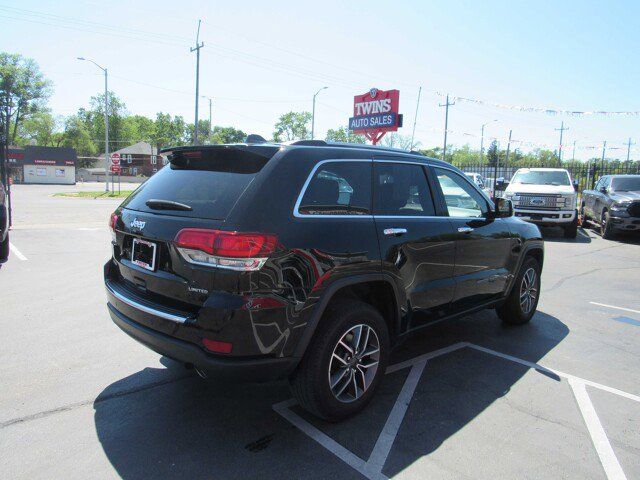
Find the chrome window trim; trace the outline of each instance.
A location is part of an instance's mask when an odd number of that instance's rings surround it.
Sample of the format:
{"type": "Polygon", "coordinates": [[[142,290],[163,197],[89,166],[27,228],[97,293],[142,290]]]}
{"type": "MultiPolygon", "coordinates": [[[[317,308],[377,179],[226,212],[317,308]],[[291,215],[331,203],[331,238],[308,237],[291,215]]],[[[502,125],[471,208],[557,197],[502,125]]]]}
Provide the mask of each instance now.
{"type": "Polygon", "coordinates": [[[152,315],[157,316],[176,323],[182,324],[187,321],[188,317],[176,315],[149,307],[130,298],[123,295],[112,288],[108,281],[105,285],[108,292],[116,298],[126,304],[136,309],[152,315]]]}
{"type": "MultiPolygon", "coordinates": [[[[376,163],[396,163],[417,165],[428,168],[431,167],[450,171],[460,176],[459,172],[446,166],[434,165],[425,162],[404,160],[382,159],[373,158],[371,159],[329,159],[318,162],[308,176],[297,198],[293,211],[294,218],[303,218],[358,219],[418,219],[451,218],[473,220],[477,220],[485,217],[452,217],[449,215],[419,216],[387,215],[375,215],[371,214],[365,215],[343,215],[303,214],[299,212],[300,204],[309,184],[317,171],[319,167],[327,163],[349,162],[376,163]]],[[[468,183],[480,193],[486,201],[486,197],[483,192],[463,175],[462,176],[468,183]]],[[[491,211],[491,203],[487,202],[487,208],[491,211]]]]}

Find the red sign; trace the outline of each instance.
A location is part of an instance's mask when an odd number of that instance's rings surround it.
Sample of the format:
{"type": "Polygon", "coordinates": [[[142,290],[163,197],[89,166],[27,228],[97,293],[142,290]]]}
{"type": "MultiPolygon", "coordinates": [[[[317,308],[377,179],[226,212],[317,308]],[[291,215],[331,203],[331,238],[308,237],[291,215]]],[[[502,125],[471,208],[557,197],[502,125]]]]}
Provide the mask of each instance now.
{"type": "Polygon", "coordinates": [[[109,171],[113,174],[121,173],[120,172],[121,167],[118,165],[110,165],[109,171]]]}
{"type": "Polygon", "coordinates": [[[402,115],[399,114],[399,90],[394,90],[384,91],[373,88],[367,93],[354,97],[354,116],[349,119],[349,129],[356,133],[362,133],[375,144],[389,131],[397,131],[402,125],[402,115]]]}
{"type": "Polygon", "coordinates": [[[113,166],[120,165],[120,155],[117,153],[113,153],[111,156],[110,161],[111,159],[111,165],[113,166]]]}

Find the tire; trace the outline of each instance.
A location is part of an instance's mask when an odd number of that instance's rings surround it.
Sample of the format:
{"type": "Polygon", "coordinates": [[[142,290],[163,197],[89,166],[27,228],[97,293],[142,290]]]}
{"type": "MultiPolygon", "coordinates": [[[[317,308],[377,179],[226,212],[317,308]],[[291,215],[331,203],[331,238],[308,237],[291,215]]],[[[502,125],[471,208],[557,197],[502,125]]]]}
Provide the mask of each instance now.
{"type": "Polygon", "coordinates": [[[540,290],[540,264],[532,257],[526,257],[517,275],[511,291],[504,304],[496,309],[498,316],[504,323],[514,325],[521,325],[529,322],[536,310],[539,298],[540,290]],[[525,303],[521,302],[525,289],[528,294],[534,293],[534,298],[528,297],[531,303],[525,303]],[[533,281],[531,284],[531,271],[533,271],[533,281]]]}
{"type": "Polygon", "coordinates": [[[602,214],[601,219],[600,225],[601,231],[601,237],[604,239],[611,239],[613,235],[613,230],[611,226],[610,217],[609,212],[605,210],[602,214]]]}
{"type": "Polygon", "coordinates": [[[0,242],[0,263],[7,261],[9,254],[9,235],[8,232],[4,241],[0,242]]]}
{"type": "Polygon", "coordinates": [[[564,238],[570,238],[574,239],[577,237],[578,225],[577,216],[576,216],[571,224],[563,227],[564,233],[564,238]]]}
{"type": "Polygon", "coordinates": [[[583,226],[585,226],[587,222],[591,221],[590,220],[589,216],[586,213],[585,205],[584,201],[581,205],[580,214],[582,218],[583,226]]]}
{"type": "MultiPolygon", "coordinates": [[[[378,311],[368,304],[354,300],[347,300],[336,303],[322,320],[300,364],[289,380],[292,393],[302,407],[319,418],[332,422],[340,421],[363,410],[373,396],[385,372],[388,360],[390,345],[388,328],[385,321],[378,311]],[[350,358],[349,350],[342,346],[354,347],[358,329],[363,333],[368,331],[368,344],[364,348],[364,352],[373,352],[363,357],[359,364],[357,358],[350,358]],[[362,390],[358,397],[358,391],[353,382],[354,378],[358,387],[362,390]],[[374,353],[376,341],[379,352],[374,353]],[[333,390],[330,384],[335,381],[333,390]]],[[[364,335],[360,335],[360,353],[364,344],[364,335]]]]}

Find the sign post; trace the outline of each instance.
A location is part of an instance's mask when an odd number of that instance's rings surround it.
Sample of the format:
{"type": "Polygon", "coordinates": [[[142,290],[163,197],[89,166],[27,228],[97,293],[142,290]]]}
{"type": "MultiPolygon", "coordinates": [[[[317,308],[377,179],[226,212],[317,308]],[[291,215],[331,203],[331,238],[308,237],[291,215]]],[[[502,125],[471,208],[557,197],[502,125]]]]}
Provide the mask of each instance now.
{"type": "Polygon", "coordinates": [[[383,91],[373,87],[369,92],[361,95],[354,96],[354,116],[349,119],[349,129],[357,134],[364,134],[367,139],[371,141],[373,145],[377,144],[387,132],[397,131],[399,127],[402,127],[402,114],[399,114],[399,90],[393,90],[383,91]]]}
{"type": "Polygon", "coordinates": [[[115,193],[114,184],[114,175],[118,173],[118,193],[120,193],[120,173],[121,167],[120,163],[121,163],[120,155],[117,153],[113,153],[110,158],[110,171],[112,178],[112,187],[111,191],[115,193]]]}

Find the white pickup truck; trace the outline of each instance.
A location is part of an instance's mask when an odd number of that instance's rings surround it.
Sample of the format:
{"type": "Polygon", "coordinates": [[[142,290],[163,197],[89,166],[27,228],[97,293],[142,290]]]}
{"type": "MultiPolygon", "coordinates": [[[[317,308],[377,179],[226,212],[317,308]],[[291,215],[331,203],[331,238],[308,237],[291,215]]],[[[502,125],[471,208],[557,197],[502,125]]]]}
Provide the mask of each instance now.
{"type": "Polygon", "coordinates": [[[514,209],[514,215],[524,220],[544,226],[559,226],[564,228],[564,238],[575,238],[577,234],[578,218],[576,204],[576,187],[567,169],[553,168],[520,168],[516,172],[505,190],[504,197],[512,201],[514,209]]]}

